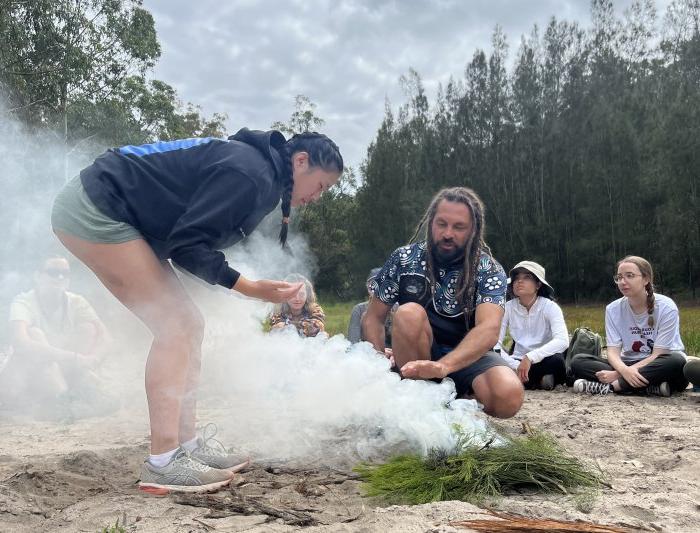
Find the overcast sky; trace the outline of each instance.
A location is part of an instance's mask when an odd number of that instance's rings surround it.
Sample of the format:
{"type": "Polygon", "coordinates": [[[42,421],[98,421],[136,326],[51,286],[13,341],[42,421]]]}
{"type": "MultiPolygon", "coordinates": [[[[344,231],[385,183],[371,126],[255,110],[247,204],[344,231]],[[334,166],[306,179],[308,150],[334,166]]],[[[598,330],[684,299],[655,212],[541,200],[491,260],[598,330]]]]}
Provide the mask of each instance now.
{"type": "MultiPolygon", "coordinates": [[[[227,128],[232,133],[242,126],[266,130],[275,121],[287,121],[294,108],[294,96],[304,94],[317,104],[317,114],[327,122],[322,130],[339,144],[347,164],[358,167],[384,116],[385,98],[395,108],[404,101],[398,79],[412,67],[419,72],[432,99],[439,83],[445,84],[451,75],[459,79],[477,47],[489,52],[491,34],[496,24],[501,25],[507,35],[512,61],[523,34],[529,34],[535,23],[542,29],[552,16],[589,25],[590,0],[396,0],[145,0],[144,5],[153,14],[162,49],[162,56],[155,70],[154,76],[173,85],[183,100],[201,105],[206,115],[222,111],[228,114],[227,128]]],[[[616,0],[618,13],[630,4],[632,0],[616,0]]],[[[662,13],[669,0],[657,0],[657,7],[662,13]]]]}

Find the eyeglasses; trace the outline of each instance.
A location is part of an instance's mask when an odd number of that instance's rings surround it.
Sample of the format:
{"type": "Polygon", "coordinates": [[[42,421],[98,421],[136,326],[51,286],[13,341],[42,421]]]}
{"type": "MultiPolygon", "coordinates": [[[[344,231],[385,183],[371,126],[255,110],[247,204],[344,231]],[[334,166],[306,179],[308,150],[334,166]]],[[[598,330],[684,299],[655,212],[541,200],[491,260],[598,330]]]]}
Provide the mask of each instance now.
{"type": "Polygon", "coordinates": [[[616,283],[620,283],[624,280],[626,281],[630,281],[637,277],[641,277],[642,275],[640,274],[630,273],[627,273],[623,274],[618,274],[613,276],[613,281],[616,283]]]}
{"type": "Polygon", "coordinates": [[[56,279],[61,278],[67,279],[70,275],[70,270],[58,268],[47,268],[42,271],[49,276],[56,279]]]}

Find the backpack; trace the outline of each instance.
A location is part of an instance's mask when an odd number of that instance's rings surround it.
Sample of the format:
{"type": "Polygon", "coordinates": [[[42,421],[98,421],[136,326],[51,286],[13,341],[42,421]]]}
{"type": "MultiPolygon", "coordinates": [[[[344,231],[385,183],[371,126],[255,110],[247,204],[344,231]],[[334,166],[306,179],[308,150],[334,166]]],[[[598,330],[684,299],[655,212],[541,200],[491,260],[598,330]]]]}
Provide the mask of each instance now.
{"type": "Polygon", "coordinates": [[[574,331],[571,337],[569,346],[566,352],[565,361],[567,384],[570,380],[573,384],[573,374],[571,368],[571,361],[574,356],[581,353],[590,354],[601,358],[603,344],[601,336],[587,327],[577,327],[574,331]]]}

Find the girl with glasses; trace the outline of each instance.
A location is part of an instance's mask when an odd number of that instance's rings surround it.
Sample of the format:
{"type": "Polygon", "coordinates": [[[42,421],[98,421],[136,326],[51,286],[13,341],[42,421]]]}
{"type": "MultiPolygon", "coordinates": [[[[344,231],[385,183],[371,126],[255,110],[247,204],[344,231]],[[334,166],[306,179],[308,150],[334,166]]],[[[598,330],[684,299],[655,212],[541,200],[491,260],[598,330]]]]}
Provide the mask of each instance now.
{"type": "Polygon", "coordinates": [[[667,397],[686,388],[688,383],[683,374],[686,357],[679,330],[679,315],[677,305],[668,297],[654,292],[653,270],[649,262],[639,256],[628,256],[618,261],[614,278],[622,297],[607,305],[605,319],[607,347],[607,360],[588,354],[575,354],[571,362],[572,370],[576,379],[574,386],[574,392],[605,395],[611,392],[622,393],[644,393],[667,397]]]}

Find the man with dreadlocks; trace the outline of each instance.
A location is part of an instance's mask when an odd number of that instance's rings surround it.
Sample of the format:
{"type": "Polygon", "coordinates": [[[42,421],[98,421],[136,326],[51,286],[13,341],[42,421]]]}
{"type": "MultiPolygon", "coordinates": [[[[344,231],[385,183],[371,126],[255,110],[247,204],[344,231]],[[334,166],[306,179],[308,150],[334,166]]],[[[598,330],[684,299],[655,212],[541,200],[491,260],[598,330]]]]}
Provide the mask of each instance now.
{"type": "Polygon", "coordinates": [[[403,378],[422,379],[442,379],[449,376],[455,383],[458,397],[472,396],[484,405],[485,412],[498,418],[509,418],[517,413],[523,403],[524,389],[518,378],[492,349],[497,342],[505,305],[506,276],[502,267],[493,257],[483,238],[485,229],[483,204],[473,190],[462,187],[441,190],[433,199],[427,211],[418,225],[411,244],[399,248],[393,253],[371,285],[373,295],[363,321],[363,333],[379,352],[384,353],[384,319],[391,308],[397,301],[400,308],[395,312],[392,333],[393,356],[397,367],[403,378]],[[424,240],[414,242],[421,233],[424,240]]]}

